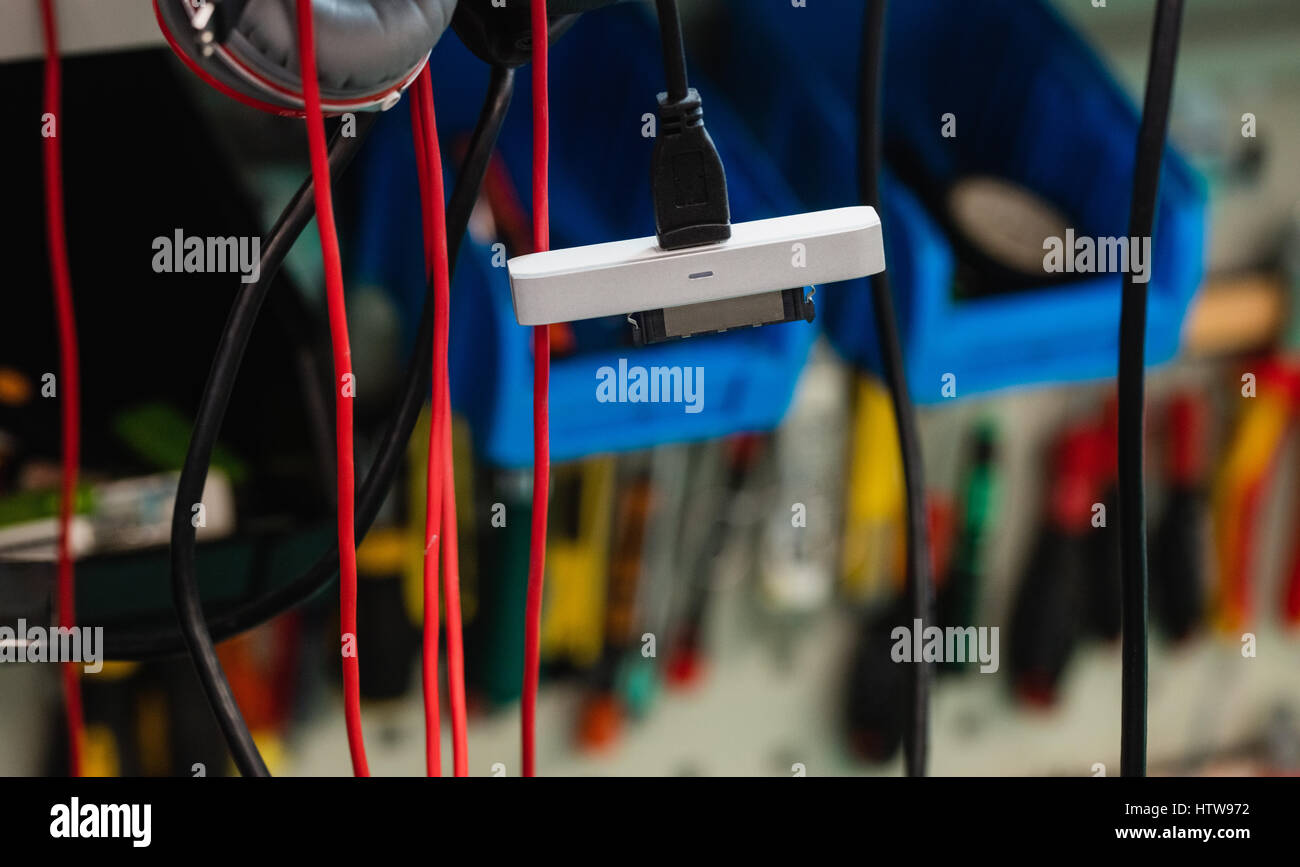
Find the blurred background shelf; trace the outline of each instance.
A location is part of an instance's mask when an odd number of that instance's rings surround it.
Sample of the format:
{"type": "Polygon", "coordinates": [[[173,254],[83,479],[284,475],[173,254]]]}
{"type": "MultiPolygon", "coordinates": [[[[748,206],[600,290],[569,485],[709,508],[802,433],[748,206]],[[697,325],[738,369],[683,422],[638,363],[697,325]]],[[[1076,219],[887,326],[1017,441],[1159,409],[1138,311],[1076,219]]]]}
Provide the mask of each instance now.
{"type": "MultiPolygon", "coordinates": [[[[59,7],[61,49],[69,55],[164,46],[165,42],[157,25],[151,0],[60,0],[59,7]]],[[[16,0],[7,4],[3,12],[4,27],[0,27],[0,62],[40,59],[44,52],[39,3],[16,0]]]]}
{"type": "MultiPolygon", "coordinates": [[[[860,443],[864,394],[882,395],[873,380],[835,351],[819,293],[817,323],[681,343],[657,358],[676,364],[727,363],[734,390],[710,377],[710,406],[756,406],[761,411],[689,425],[667,414],[605,432],[577,398],[556,426],[572,432],[557,453],[547,605],[562,604],[539,703],[539,772],[548,775],[770,775],[899,774],[900,756],[864,762],[846,728],[847,683],[868,602],[886,597],[897,578],[897,533],[853,539],[880,556],[869,594],[846,578],[842,554],[854,510],[894,508],[888,435],[860,443]],[[628,568],[640,578],[632,637],[657,633],[658,654],[605,653],[607,593],[628,568]],[[876,458],[867,495],[845,490],[864,450],[876,458]],[[664,528],[642,514],[659,506],[679,517],[664,528]],[[793,505],[806,505],[808,526],[790,532],[793,505]],[[688,659],[679,652],[691,628],[701,640],[688,659]],[[671,475],[700,487],[659,485],[671,475]]],[[[126,304],[119,367],[90,370],[87,459],[104,479],[169,468],[137,465],[111,433],[127,397],[164,400],[188,418],[234,287],[229,280],[145,274],[149,238],[177,227],[246,234],[266,227],[307,170],[300,123],[253,113],[189,80],[161,42],[149,0],[61,0],[70,230],[86,355],[104,351],[100,325],[126,304]],[[128,199],[146,216],[137,221],[94,208],[128,199]],[[142,87],[165,93],[170,111],[125,96],[142,87]],[[184,161],[199,159],[213,170],[190,176],[184,161]]],[[[1292,0],[1187,0],[1171,140],[1206,186],[1204,248],[1187,268],[1204,272],[1165,362],[1149,373],[1152,532],[1168,502],[1166,408],[1177,394],[1203,397],[1208,414],[1199,492],[1211,498],[1226,477],[1243,419],[1266,402],[1242,397],[1242,375],[1300,364],[1300,4],[1292,0]],[[1241,135],[1245,113],[1254,114],[1257,136],[1241,135]]],[[[1001,628],[999,673],[942,676],[934,692],[932,770],[934,774],[1118,774],[1119,647],[1112,640],[1081,639],[1049,708],[1029,706],[1012,685],[1010,623],[1053,497],[1052,457],[1065,430],[1104,428],[1112,387],[1100,367],[1085,376],[1023,370],[974,395],[958,366],[958,396],[931,398],[919,417],[937,537],[956,538],[976,430],[995,429],[998,497],[982,558],[973,621],[1001,628]]],[[[474,699],[469,730],[472,775],[518,774],[519,599],[528,515],[527,334],[515,327],[493,245],[514,229],[500,199],[480,201],[457,275],[452,356],[466,612],[474,699]],[[509,528],[489,525],[496,504],[508,506],[509,528]]],[[[1213,526],[1190,527],[1212,605],[1185,643],[1152,638],[1149,747],[1152,773],[1300,773],[1300,633],[1284,602],[1300,516],[1299,400],[1270,445],[1245,574],[1255,607],[1245,625],[1216,626],[1223,567],[1213,526]],[[1244,632],[1255,636],[1257,656],[1242,656],[1244,632]]],[[[255,540],[284,536],[283,578],[329,541],[329,430],[304,399],[322,375],[319,248],[308,230],[271,298],[293,301],[261,322],[222,442],[250,461],[252,478],[236,488],[238,531],[200,548],[209,592],[240,592],[255,540]]],[[[634,64],[628,75],[607,74],[588,100],[568,102],[555,83],[557,142],[578,148],[596,102],[600,148],[629,135],[626,152],[559,159],[553,204],[557,237],[572,244],[649,232],[647,140],[638,134],[660,76],[647,3],[591,13],[553,52],[555,82],[634,64]],[[600,44],[603,33],[637,41],[635,50],[600,44]]],[[[423,283],[405,107],[388,115],[338,190],[359,380],[358,441],[363,464],[411,338],[423,283]]],[[[221,647],[237,691],[276,772],[309,775],[349,773],[337,679],[336,595],[331,587],[302,609],[221,647]]],[[[423,471],[417,430],[408,463],[363,553],[362,632],[372,637],[364,727],[374,773],[414,776],[424,768],[421,702],[411,642],[416,632],[423,471]]],[[[757,124],[765,93],[751,105],[708,74],[726,34],[709,29],[757,1],[800,15],[786,0],[692,0],[683,4],[692,65],[747,219],[854,198],[847,102],[822,118],[821,186],[814,189],[775,137],[790,125],[778,111],[757,124]]],[[[100,769],[181,774],[203,761],[210,776],[231,771],[185,657],[94,675],[90,704],[120,729],[117,750],[102,749],[100,769]],[[140,749],[151,738],[172,751],[140,749]]],[[[0,664],[0,774],[45,773],[60,752],[54,667],[0,664]]],[[[1137,103],[1144,79],[1153,0],[1044,0],[1103,63],[1118,95],[1137,103]]],[[[83,611],[100,623],[136,606],[166,618],[166,551],[86,560],[83,611]]],[[[16,363],[29,379],[54,363],[42,263],[15,280],[22,301],[0,318],[0,367],[16,363]]],[[[451,35],[433,53],[440,122],[451,166],[476,111],[485,73],[451,35]]],[[[9,0],[0,9],[0,71],[30,117],[39,111],[39,4],[9,0]]],[[[527,212],[529,127],[527,70],[521,72],[494,176],[527,212]]],[[[597,361],[630,353],[619,323],[587,323],[557,363],[579,399],[597,361]]],[[[39,171],[19,172],[8,205],[25,225],[17,249],[40,249],[39,171]]],[[[55,448],[53,411],[0,417],[29,442],[22,460],[48,464],[55,448]]],[[[39,142],[13,139],[13,164],[37,166],[39,142]]],[[[885,199],[911,197],[901,176],[888,179],[885,199]]],[[[1261,380],[1269,402],[1283,390],[1261,380]]]]}

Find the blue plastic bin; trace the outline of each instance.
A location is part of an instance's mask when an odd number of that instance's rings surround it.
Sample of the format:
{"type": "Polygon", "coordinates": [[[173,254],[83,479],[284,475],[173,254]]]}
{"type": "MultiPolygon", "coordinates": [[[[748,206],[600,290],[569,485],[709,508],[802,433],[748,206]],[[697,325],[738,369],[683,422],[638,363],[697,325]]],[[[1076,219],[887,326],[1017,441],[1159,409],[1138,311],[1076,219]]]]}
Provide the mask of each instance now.
{"type": "MultiPolygon", "coordinates": [[[[783,324],[641,348],[618,345],[628,327],[622,320],[576,323],[577,352],[552,362],[550,403],[551,451],[554,460],[773,427],[784,413],[816,329],[807,323],[783,324]],[[601,403],[596,400],[597,371],[603,366],[617,367],[621,357],[630,365],[703,368],[703,411],[688,414],[681,403],[601,403]]],[[[645,113],[654,113],[656,93],[664,88],[656,25],[640,6],[616,6],[587,14],[552,48],[550,72],[551,153],[550,190],[552,246],[557,248],[654,234],[649,182],[652,139],[641,136],[645,113]]],[[[479,456],[505,468],[532,461],[532,361],[529,329],[516,325],[505,268],[492,268],[490,250],[472,241],[463,248],[453,288],[450,360],[454,406],[469,419],[479,456]]],[[[410,141],[409,115],[404,105],[386,114],[355,168],[365,228],[353,260],[355,278],[388,287],[414,325],[424,293],[416,181],[410,141]]],[[[708,124],[726,166],[733,221],[754,220],[803,210],[778,170],[714,88],[693,73],[692,84],[701,90],[708,124]]],[[[444,154],[472,128],[487,81],[487,69],[449,33],[434,51],[432,61],[436,108],[444,154]]],[[[532,146],[529,68],[518,72],[514,100],[498,148],[522,204],[530,208],[532,146]]]]}
{"type": "MultiPolygon", "coordinates": [[[[886,36],[884,138],[905,146],[929,177],[941,184],[972,173],[1001,176],[1035,191],[1072,216],[1078,235],[1125,236],[1139,112],[1080,38],[1053,11],[1037,0],[912,0],[890,4],[886,36]],[[956,116],[956,138],[940,135],[946,113],[956,116]]],[[[1114,275],[971,300],[956,300],[951,293],[955,259],[947,238],[917,198],[888,177],[881,192],[888,271],[897,302],[910,384],[917,402],[938,402],[943,374],[955,373],[959,397],[1019,384],[1069,381],[1112,376],[1117,367],[1120,276],[1114,275]]],[[[856,202],[856,100],[862,14],[861,4],[837,2],[795,7],[784,0],[729,0],[729,38],[717,55],[715,74],[809,209],[840,206],[856,202]]],[[[1203,274],[1205,184],[1172,149],[1167,151],[1161,183],[1149,300],[1147,358],[1152,365],[1176,354],[1183,316],[1203,274]]],[[[869,294],[861,282],[833,287],[825,296],[823,324],[838,349],[856,362],[875,368],[878,354],[869,294]]]]}

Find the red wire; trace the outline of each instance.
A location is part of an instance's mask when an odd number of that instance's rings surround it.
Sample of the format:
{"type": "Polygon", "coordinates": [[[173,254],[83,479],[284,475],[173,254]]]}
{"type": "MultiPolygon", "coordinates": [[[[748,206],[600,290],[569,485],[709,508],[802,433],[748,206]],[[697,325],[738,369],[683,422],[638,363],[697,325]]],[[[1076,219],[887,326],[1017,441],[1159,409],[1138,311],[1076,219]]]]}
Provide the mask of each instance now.
{"type": "MultiPolygon", "coordinates": [[[[438,520],[430,509],[429,493],[437,472],[434,462],[430,461],[426,468],[426,510],[425,549],[423,563],[423,593],[421,673],[425,720],[426,775],[441,776],[441,733],[438,673],[439,640],[438,591],[436,564],[431,568],[430,545],[435,549],[432,560],[436,561],[437,539],[430,540],[430,525],[437,526],[438,520]]],[[[412,128],[419,185],[425,256],[426,276],[434,272],[435,247],[431,196],[428,190],[429,165],[426,126],[427,120],[421,95],[421,82],[417,79],[411,97],[412,128]]],[[[430,452],[442,430],[437,404],[432,404],[429,436],[430,452]]],[[[437,355],[435,350],[432,364],[434,381],[437,381],[437,355]]],[[[435,284],[435,312],[438,291],[435,284]]]]}
{"type": "MultiPolygon", "coordinates": [[[[535,326],[533,331],[534,379],[534,463],[529,573],[525,617],[525,664],[522,698],[522,755],[523,777],[535,776],[535,722],[540,660],[540,625],[542,606],[549,483],[549,448],[548,407],[550,342],[548,326],[535,326]]],[[[548,163],[549,159],[548,62],[548,32],[545,0],[531,0],[533,127],[534,142],[532,187],[534,251],[541,252],[549,249],[548,163]]]]}
{"type": "MultiPolygon", "coordinates": [[[[443,386],[439,428],[442,439],[441,529],[444,606],[446,612],[448,687],[452,718],[453,774],[462,777],[468,775],[467,719],[461,610],[459,587],[459,564],[449,378],[446,362],[448,345],[445,340],[439,354],[443,386]]],[[[431,73],[426,65],[416,83],[416,92],[417,146],[427,160],[419,160],[426,240],[426,268],[443,282],[442,290],[446,296],[447,326],[449,330],[449,296],[450,270],[447,246],[442,166],[432,94],[431,73]]],[[[434,444],[431,421],[430,460],[432,465],[434,444]]],[[[440,284],[435,279],[435,312],[440,284]]],[[[436,631],[437,612],[435,604],[433,613],[436,631]]],[[[436,601],[436,583],[433,590],[436,601]]]]}
{"type": "Polygon", "coordinates": [[[444,599],[447,614],[448,676],[452,715],[454,775],[458,777],[468,776],[467,712],[465,692],[464,663],[459,576],[458,539],[456,512],[454,468],[451,428],[449,389],[444,404],[444,449],[445,463],[443,493],[443,506],[445,543],[443,547],[444,599]]]}
{"type": "MultiPolygon", "coordinates": [[[[467,723],[459,578],[454,469],[452,454],[450,394],[449,387],[442,387],[441,411],[431,412],[429,472],[426,493],[426,547],[430,544],[429,520],[436,448],[435,431],[441,434],[441,511],[443,587],[447,624],[447,662],[453,738],[453,771],[456,776],[468,776],[467,723]]],[[[420,190],[426,266],[426,272],[435,276],[435,316],[440,292],[446,292],[449,312],[449,262],[447,258],[444,195],[441,160],[432,95],[431,75],[427,66],[416,81],[411,104],[413,133],[420,190]]],[[[440,724],[437,677],[438,647],[437,572],[426,550],[425,577],[425,642],[422,655],[422,676],[425,688],[427,773],[440,775],[440,724]]],[[[441,383],[448,384],[445,344],[438,357],[443,360],[441,383]]],[[[435,361],[434,377],[438,377],[438,365],[435,361]]]]}
{"type": "Polygon", "coordinates": [[[352,376],[340,250],[333,213],[328,160],[315,51],[311,0],[297,0],[300,65],[317,221],[324,266],[329,322],[333,349],[336,396],[337,530],[340,565],[340,618],[343,640],[352,635],[352,654],[343,655],[343,681],[346,729],[354,772],[356,776],[369,776],[361,723],[357,628],[357,581],[354,518],[353,398],[355,383],[352,376]]]}
{"type": "Polygon", "coordinates": [[[444,196],[441,159],[432,96],[431,75],[426,67],[416,82],[413,100],[413,121],[425,232],[426,268],[434,277],[435,305],[435,332],[434,383],[430,430],[426,503],[425,614],[424,678],[426,701],[426,752],[430,775],[440,774],[440,762],[434,759],[440,752],[437,695],[438,610],[437,549],[442,546],[448,650],[448,675],[452,720],[454,774],[464,777],[468,772],[466,720],[458,574],[458,542],[455,523],[454,471],[451,456],[450,404],[447,353],[449,326],[449,264],[446,244],[444,196]],[[437,539],[438,528],[447,538],[437,539]]]}
{"type": "MultiPolygon", "coordinates": [[[[61,151],[59,139],[61,81],[57,25],[53,0],[42,0],[41,7],[45,43],[44,112],[55,120],[54,135],[44,137],[43,162],[47,241],[54,292],[59,348],[59,385],[62,396],[61,431],[61,454],[62,468],[57,550],[57,617],[60,628],[71,629],[76,621],[74,571],[70,548],[70,533],[78,475],[80,444],[80,396],[78,348],[65,227],[61,151]]],[[[84,724],[80,683],[75,662],[64,662],[61,669],[68,742],[69,773],[74,777],[82,775],[82,748],[84,724]]]]}

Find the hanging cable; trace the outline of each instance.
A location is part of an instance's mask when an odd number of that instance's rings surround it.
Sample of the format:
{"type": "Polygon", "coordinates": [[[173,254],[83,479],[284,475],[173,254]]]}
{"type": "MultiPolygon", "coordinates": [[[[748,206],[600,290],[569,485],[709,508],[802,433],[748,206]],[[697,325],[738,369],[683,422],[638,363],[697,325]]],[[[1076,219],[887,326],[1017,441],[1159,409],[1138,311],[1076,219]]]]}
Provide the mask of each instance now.
{"type": "Polygon", "coordinates": [[[430,120],[423,98],[424,72],[411,89],[411,118],[420,200],[427,280],[434,286],[435,310],[434,352],[432,363],[432,391],[426,472],[426,516],[423,558],[421,660],[421,680],[425,726],[426,776],[441,776],[441,730],[438,674],[439,670],[439,627],[437,558],[441,500],[441,465],[435,460],[442,431],[441,404],[438,395],[440,372],[438,360],[439,326],[445,314],[441,309],[444,305],[442,277],[437,273],[433,197],[429,189],[429,176],[433,169],[429,151],[427,126],[430,120]],[[440,491],[436,507],[430,501],[436,491],[440,491]]]}
{"type": "MultiPolygon", "coordinates": [[[[446,348],[441,354],[444,381],[448,384],[442,390],[440,421],[436,429],[441,431],[441,449],[435,460],[442,461],[440,490],[442,570],[442,582],[447,633],[447,675],[452,724],[453,772],[455,776],[468,776],[467,729],[467,709],[465,691],[463,642],[459,585],[459,565],[453,452],[452,448],[450,390],[446,367],[446,348]]],[[[440,151],[437,136],[436,116],[433,111],[431,78],[426,68],[420,79],[429,78],[428,82],[417,82],[417,92],[411,103],[425,233],[426,270],[436,289],[438,279],[437,268],[448,269],[440,151]],[[427,105],[423,91],[428,93],[427,105]]],[[[430,465],[435,459],[433,433],[435,429],[431,421],[430,442],[430,465]]],[[[426,586],[426,617],[430,616],[428,605],[430,588],[426,586]]],[[[437,673],[435,641],[432,670],[437,673]]],[[[437,619],[435,592],[432,616],[437,619]]],[[[428,488],[427,497],[433,497],[433,488],[428,488]]],[[[431,411],[431,420],[440,415],[431,411]]],[[[437,622],[432,627],[436,639],[437,622]]],[[[436,361],[433,375],[438,375],[436,361]]]]}
{"type": "Polygon", "coordinates": [[[444,427],[443,441],[444,481],[442,486],[443,542],[443,579],[444,605],[446,611],[448,689],[452,720],[453,774],[458,777],[468,776],[467,709],[465,685],[462,619],[459,585],[458,537],[450,397],[448,387],[443,407],[444,427]]]}
{"type": "Polygon", "coordinates": [[[337,492],[337,530],[340,566],[340,619],[345,723],[355,776],[369,776],[361,725],[361,707],[358,658],[360,646],[356,623],[357,587],[354,506],[355,491],[353,435],[353,400],[356,388],[351,365],[341,259],[332,206],[331,188],[319,82],[317,74],[311,0],[297,0],[300,67],[318,227],[324,263],[327,302],[334,359],[334,380],[336,411],[337,492]]]}
{"type": "MultiPolygon", "coordinates": [[[[172,528],[171,551],[173,585],[194,583],[194,535],[189,505],[200,501],[211,456],[258,313],[286,255],[313,214],[313,184],[309,177],[294,195],[263,243],[259,280],[240,284],[218,346],[202,397],[181,474],[172,528]]],[[[381,436],[377,455],[357,493],[357,538],[362,538],[373,522],[396,473],[425,398],[432,347],[432,291],[425,301],[416,347],[408,364],[400,403],[381,436]]],[[[513,71],[499,66],[493,70],[488,92],[448,206],[449,271],[454,274],[456,257],[513,92],[513,71]]],[[[197,610],[206,643],[231,637],[303,602],[326,586],[337,570],[337,548],[330,549],[300,577],[251,600],[216,611],[197,610]]],[[[105,631],[105,657],[116,659],[138,659],[186,651],[191,638],[169,623],[105,631]]],[[[331,171],[336,178],[358,150],[379,116],[368,112],[357,115],[356,135],[347,139],[336,134],[330,148],[331,171]]]]}
{"type": "MultiPolygon", "coordinates": [[[[78,344],[67,247],[62,181],[61,132],[61,72],[56,14],[53,0],[41,0],[41,10],[45,50],[44,73],[44,121],[54,124],[43,140],[43,169],[47,244],[54,294],[59,354],[59,392],[61,396],[61,480],[56,563],[56,616],[60,629],[73,629],[76,621],[74,567],[72,560],[70,534],[76,494],[80,448],[80,394],[78,344]]],[[[70,776],[81,777],[84,722],[78,664],[67,660],[61,666],[70,776]]]]}
{"type": "MultiPolygon", "coordinates": [[[[1143,468],[1144,408],[1144,356],[1146,328],[1147,282],[1139,283],[1131,270],[1126,270],[1122,282],[1118,384],[1118,471],[1122,598],[1121,775],[1145,777],[1147,724],[1148,569],[1143,468]]],[[[1176,66],[1183,0],[1160,0],[1153,28],[1142,117],[1138,133],[1129,220],[1129,238],[1140,240],[1152,237],[1176,66]]]]}
{"type": "MultiPolygon", "coordinates": [[[[177,497],[173,509],[170,550],[173,594],[180,635],[194,662],[199,679],[240,772],[246,776],[263,776],[268,773],[238,708],[215,651],[213,634],[205,620],[195,569],[195,528],[192,523],[192,507],[201,501],[207,473],[221,424],[237,378],[238,362],[246,348],[263,301],[290,248],[314,212],[313,183],[309,177],[296,192],[268,234],[262,249],[259,279],[251,284],[242,284],[229,314],[200,402],[186,458],[180,474],[177,497]]],[[[329,146],[330,173],[337,177],[360,148],[379,115],[367,113],[359,115],[354,137],[345,137],[337,130],[329,146]]]]}
{"type": "Polygon", "coordinates": [[[682,26],[676,0],[656,0],[656,9],[661,35],[661,45],[664,62],[668,98],[670,102],[679,102],[686,99],[689,91],[682,26]]]}
{"type": "Polygon", "coordinates": [[[438,613],[437,554],[442,549],[448,635],[448,683],[452,711],[454,773],[460,777],[468,774],[462,640],[460,626],[457,543],[455,533],[454,467],[452,462],[447,348],[449,323],[449,287],[440,155],[430,76],[426,69],[414,86],[413,123],[425,227],[426,265],[435,286],[435,349],[426,502],[426,525],[423,670],[426,711],[426,752],[429,776],[440,775],[440,733],[438,699],[438,613]]]}
{"type": "MultiPolygon", "coordinates": [[[[525,613],[525,655],[521,710],[522,772],[525,777],[535,776],[535,721],[540,659],[540,627],[543,592],[549,482],[549,448],[548,407],[550,342],[548,326],[536,326],[533,331],[534,389],[534,461],[529,571],[525,613]]],[[[532,41],[533,153],[532,193],[534,252],[549,251],[548,163],[549,159],[548,54],[546,0],[530,0],[532,41]]]]}
{"type": "MultiPolygon", "coordinates": [[[[726,241],[731,235],[730,209],[725,168],[715,145],[706,127],[700,94],[688,85],[681,23],[676,2],[660,0],[657,6],[668,91],[657,96],[659,131],[651,157],[651,191],[658,244],[665,251],[726,241]]],[[[642,313],[629,318],[633,326],[633,341],[639,344],[646,336],[642,313]]]]}
{"type": "MultiPolygon", "coordinates": [[[[907,384],[904,359],[887,271],[870,278],[873,310],[877,329],[883,371],[892,399],[901,453],[906,494],[907,604],[913,619],[931,623],[932,589],[923,465],[914,409],[907,384]]],[[[879,180],[881,160],[882,75],[886,0],[868,2],[864,15],[860,61],[858,128],[858,155],[860,200],[880,210],[879,180]]],[[[916,660],[908,668],[907,725],[904,732],[905,770],[909,776],[925,776],[927,763],[929,719],[930,664],[916,660]]]]}
{"type": "MultiPolygon", "coordinates": [[[[180,479],[172,529],[173,586],[183,586],[192,598],[191,604],[178,606],[185,642],[205,645],[214,676],[203,681],[213,707],[225,707],[233,713],[218,715],[233,751],[238,729],[245,729],[234,701],[220,702],[221,687],[230,694],[212,648],[213,636],[222,639],[249,628],[301,602],[326,585],[337,567],[337,548],[326,553],[313,568],[292,583],[225,612],[209,616],[206,628],[195,578],[195,539],[189,504],[200,501],[206,473],[244,353],[264,299],[290,248],[313,214],[313,183],[309,177],[295,194],[267,236],[260,265],[260,279],[251,284],[241,284],[224,330],[202,398],[180,479]]],[[[401,403],[381,438],[379,453],[358,493],[358,537],[368,529],[390,484],[415,423],[426,386],[432,345],[432,292],[428,293],[419,338],[408,369],[401,403]]],[[[513,70],[496,67],[448,207],[449,271],[454,271],[456,256],[513,91],[513,70]]],[[[331,172],[336,178],[351,160],[379,117],[379,113],[360,113],[354,137],[343,137],[336,131],[330,146],[331,172]]],[[[162,629],[153,629],[109,655],[115,658],[173,652],[174,637],[162,629]]],[[[464,693],[462,676],[452,685],[454,734],[458,715],[455,695],[464,693]]],[[[455,677],[456,665],[449,650],[449,664],[455,677]]],[[[458,743],[465,742],[463,719],[458,743]]],[[[445,557],[454,556],[454,539],[445,557]]]]}

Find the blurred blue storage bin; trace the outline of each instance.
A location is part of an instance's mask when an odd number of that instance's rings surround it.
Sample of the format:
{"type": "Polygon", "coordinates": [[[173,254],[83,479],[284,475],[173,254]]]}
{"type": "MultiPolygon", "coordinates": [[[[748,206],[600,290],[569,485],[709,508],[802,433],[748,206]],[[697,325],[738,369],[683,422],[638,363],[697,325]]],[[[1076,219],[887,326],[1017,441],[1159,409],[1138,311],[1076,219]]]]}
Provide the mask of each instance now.
{"type": "MultiPolygon", "coordinates": [[[[884,84],[885,139],[903,143],[933,180],[941,184],[967,174],[997,174],[1034,190],[1067,211],[1079,235],[1125,236],[1139,112],[1081,39],[1051,10],[1037,0],[910,0],[889,7],[884,84]],[[957,138],[940,136],[943,114],[956,115],[957,138]]],[[[960,396],[1021,384],[1089,379],[1114,375],[1118,360],[1119,275],[959,302],[951,296],[955,259],[945,235],[916,197],[887,175],[881,193],[887,264],[899,313],[910,385],[918,402],[940,401],[942,375],[954,372],[960,396]]],[[[763,141],[809,209],[842,206],[856,201],[856,97],[862,12],[860,4],[834,3],[795,8],[782,0],[729,0],[729,39],[717,56],[715,76],[763,141]]],[[[1160,191],[1148,316],[1147,360],[1154,365],[1176,354],[1182,319],[1202,275],[1205,213],[1204,183],[1172,149],[1167,151],[1160,191]]],[[[840,351],[856,362],[876,368],[878,353],[869,294],[861,282],[832,287],[825,294],[823,325],[840,351]]]]}
{"type": "MultiPolygon", "coordinates": [[[[551,457],[555,460],[774,427],[784,413],[815,333],[814,325],[791,323],[640,348],[613,344],[625,334],[626,322],[600,320],[575,324],[578,352],[552,362],[550,402],[551,457]],[[687,414],[681,403],[601,403],[596,400],[597,370],[605,364],[616,368],[621,357],[632,365],[704,368],[703,410],[687,414]]],[[[656,25],[640,6],[616,6],[587,14],[553,48],[550,59],[551,135],[550,192],[552,246],[557,248],[654,234],[649,182],[652,139],[641,136],[644,115],[655,110],[655,94],[664,88],[656,25]]],[[[516,325],[505,268],[492,268],[490,250],[469,240],[462,249],[453,289],[450,361],[453,403],[469,420],[480,457],[507,468],[532,461],[532,371],[530,330],[516,325]]],[[[354,169],[363,228],[351,266],[356,279],[389,287],[413,329],[424,297],[418,203],[407,109],[403,105],[382,119],[354,169]]],[[[726,166],[733,221],[755,220],[802,210],[773,163],[706,81],[693,79],[703,96],[708,125],[726,166]]],[[[448,33],[432,55],[435,100],[444,155],[472,128],[487,81],[487,68],[448,33]]],[[[498,146],[524,208],[531,204],[531,81],[528,67],[518,70],[514,100],[498,146]]]]}

